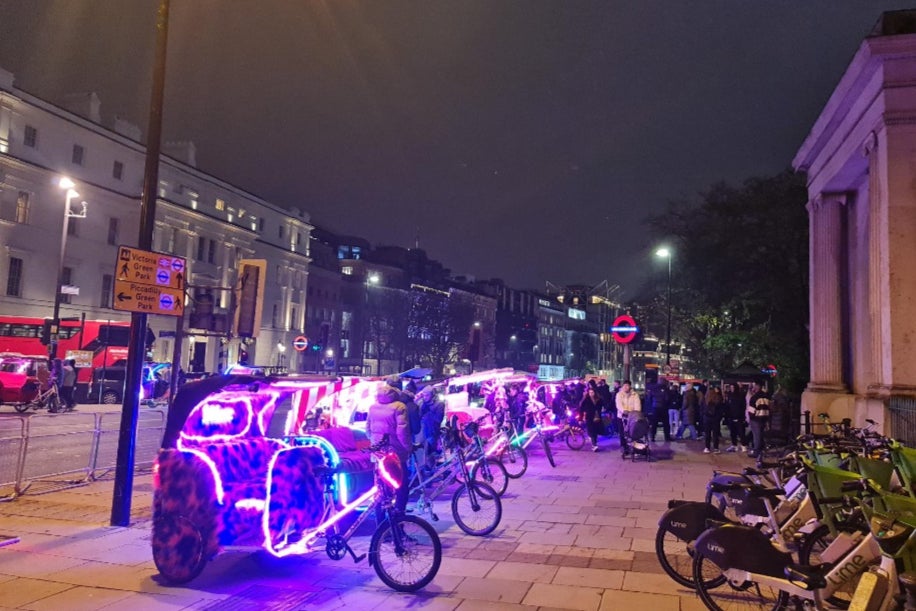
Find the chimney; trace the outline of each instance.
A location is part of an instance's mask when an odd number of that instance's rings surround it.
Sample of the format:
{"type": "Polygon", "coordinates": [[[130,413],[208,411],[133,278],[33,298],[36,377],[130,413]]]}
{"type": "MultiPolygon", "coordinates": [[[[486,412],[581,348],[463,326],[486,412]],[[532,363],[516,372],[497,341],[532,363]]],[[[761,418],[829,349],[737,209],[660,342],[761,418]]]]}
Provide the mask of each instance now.
{"type": "Polygon", "coordinates": [[[162,146],[162,152],[168,156],[176,160],[184,163],[192,167],[197,167],[196,160],[196,147],[192,141],[171,141],[165,142],[162,146]]]}
{"type": "Polygon", "coordinates": [[[119,134],[137,142],[141,142],[141,131],[139,127],[132,123],[116,115],[114,123],[114,131],[119,134]]]}
{"type": "Polygon", "coordinates": [[[65,95],[63,99],[63,106],[68,110],[94,123],[101,124],[100,111],[100,100],[95,92],[83,92],[81,93],[74,93],[65,95]]]}
{"type": "Polygon", "coordinates": [[[14,82],[14,75],[0,67],[0,90],[12,91],[14,82]]]}

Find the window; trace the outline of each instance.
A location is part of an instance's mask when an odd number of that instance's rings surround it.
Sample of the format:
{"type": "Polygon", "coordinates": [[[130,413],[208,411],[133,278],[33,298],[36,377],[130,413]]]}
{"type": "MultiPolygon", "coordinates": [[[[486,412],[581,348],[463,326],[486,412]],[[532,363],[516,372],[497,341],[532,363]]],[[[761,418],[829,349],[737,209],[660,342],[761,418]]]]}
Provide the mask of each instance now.
{"type": "Polygon", "coordinates": [[[215,209],[219,211],[223,211],[225,208],[225,204],[224,200],[217,198],[215,204],[215,209]]]}
{"type": "MultiPolygon", "coordinates": [[[[62,275],[61,290],[63,286],[71,285],[72,283],[73,269],[69,267],[62,267],[62,275]]],[[[71,295],[61,293],[60,298],[60,303],[65,304],[71,303],[71,295]]]]}
{"type": "Polygon", "coordinates": [[[296,232],[295,242],[296,246],[301,245],[301,234],[298,232],[296,232]]]}
{"type": "Polygon", "coordinates": [[[100,307],[105,308],[111,308],[111,303],[113,288],[113,276],[107,274],[102,276],[102,284],[100,298],[100,307]]]}
{"type": "Polygon", "coordinates": [[[72,156],[71,160],[74,165],[78,165],[82,166],[84,161],[84,148],[80,145],[74,143],[72,151],[72,156]]]}
{"type": "Polygon", "coordinates": [[[207,256],[207,262],[211,264],[215,262],[216,246],[216,240],[209,240],[209,244],[207,256]]]}
{"type": "Polygon", "coordinates": [[[278,229],[278,235],[281,240],[283,239],[284,235],[284,228],[282,224],[281,224],[278,229]]]}
{"type": "Polygon", "coordinates": [[[278,317],[279,309],[277,304],[274,304],[272,310],[272,321],[271,326],[275,328],[278,327],[278,317]]]}
{"type": "Polygon", "coordinates": [[[107,242],[110,245],[118,245],[118,239],[119,219],[114,217],[109,217],[108,229],[107,242]]]}
{"type": "Polygon", "coordinates": [[[112,175],[117,180],[122,180],[124,167],[122,162],[118,161],[114,161],[112,175]]]}
{"type": "Polygon", "coordinates": [[[26,125],[24,132],[24,138],[23,142],[26,147],[34,148],[37,144],[37,129],[30,125],[26,125]]]}
{"type": "Polygon", "coordinates": [[[9,269],[7,287],[7,296],[21,297],[21,284],[23,268],[23,259],[12,257],[9,260],[9,269]]]}
{"type": "Polygon", "coordinates": [[[263,233],[264,227],[264,218],[262,217],[258,219],[258,231],[262,231],[263,233]]]}
{"type": "Polygon", "coordinates": [[[207,241],[202,235],[198,239],[197,250],[197,254],[196,259],[200,261],[204,261],[205,254],[207,241]]]}
{"type": "Polygon", "coordinates": [[[293,307],[291,310],[291,324],[292,328],[298,328],[298,317],[297,319],[298,313],[297,308],[293,307]]]}
{"type": "Polygon", "coordinates": [[[171,228],[168,232],[168,239],[166,248],[167,252],[175,252],[176,245],[177,241],[177,228],[171,228]]]}
{"type": "Polygon", "coordinates": [[[342,266],[341,269],[341,273],[344,275],[353,275],[353,271],[354,271],[352,266],[342,266]]]}
{"type": "Polygon", "coordinates": [[[30,198],[30,194],[25,191],[19,191],[18,194],[16,208],[15,222],[22,224],[27,224],[29,220],[30,198]]]}

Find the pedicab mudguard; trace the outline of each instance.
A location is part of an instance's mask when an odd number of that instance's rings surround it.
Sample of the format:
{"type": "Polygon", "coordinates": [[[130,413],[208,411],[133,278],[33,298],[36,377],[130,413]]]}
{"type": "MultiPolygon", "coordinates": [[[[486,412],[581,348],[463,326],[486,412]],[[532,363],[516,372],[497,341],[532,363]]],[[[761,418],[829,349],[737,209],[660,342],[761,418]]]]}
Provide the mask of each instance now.
{"type": "Polygon", "coordinates": [[[701,501],[686,501],[673,507],[664,513],[659,522],[659,527],[665,529],[684,541],[693,541],[707,529],[707,520],[722,521],[727,521],[726,517],[716,508],[701,501]]]}

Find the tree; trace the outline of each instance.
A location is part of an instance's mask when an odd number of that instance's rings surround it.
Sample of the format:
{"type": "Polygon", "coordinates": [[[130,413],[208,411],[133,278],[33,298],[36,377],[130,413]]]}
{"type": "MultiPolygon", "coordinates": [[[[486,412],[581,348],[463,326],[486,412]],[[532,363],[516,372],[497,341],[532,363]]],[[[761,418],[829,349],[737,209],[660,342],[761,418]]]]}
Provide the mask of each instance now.
{"type": "Polygon", "coordinates": [[[414,363],[429,367],[437,374],[442,374],[446,365],[455,363],[461,354],[461,348],[466,345],[473,321],[473,306],[452,293],[426,288],[416,288],[411,293],[411,303],[407,320],[408,353],[412,356],[414,363]]]}
{"type": "Polygon", "coordinates": [[[367,339],[374,345],[377,364],[377,374],[381,375],[381,361],[396,359],[402,354],[407,336],[407,318],[404,314],[409,308],[409,302],[408,292],[400,289],[382,286],[374,286],[367,289],[367,339]]]}
{"type": "Polygon", "coordinates": [[[776,364],[783,385],[799,391],[808,377],[808,222],[806,210],[807,193],[802,175],[785,171],[777,176],[748,179],[739,188],[722,183],[715,185],[696,199],[671,202],[664,213],[649,218],[648,224],[657,238],[670,240],[676,253],[672,302],[673,336],[686,342],[701,375],[719,376],[746,359],[760,365],[776,364]]]}

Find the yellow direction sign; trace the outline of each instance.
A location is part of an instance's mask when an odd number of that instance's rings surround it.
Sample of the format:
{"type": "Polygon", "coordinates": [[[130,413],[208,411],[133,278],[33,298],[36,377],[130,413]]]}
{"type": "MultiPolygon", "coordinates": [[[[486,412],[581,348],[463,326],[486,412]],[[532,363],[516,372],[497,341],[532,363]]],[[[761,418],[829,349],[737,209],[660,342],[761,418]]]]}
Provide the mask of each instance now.
{"type": "Polygon", "coordinates": [[[119,250],[115,274],[116,280],[175,289],[183,291],[185,287],[186,262],[184,258],[119,245],[119,250]]]}
{"type": "Polygon", "coordinates": [[[135,312],[179,316],[183,315],[184,299],[184,294],[182,290],[128,281],[117,279],[114,284],[113,305],[114,309],[135,312]]]}

